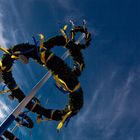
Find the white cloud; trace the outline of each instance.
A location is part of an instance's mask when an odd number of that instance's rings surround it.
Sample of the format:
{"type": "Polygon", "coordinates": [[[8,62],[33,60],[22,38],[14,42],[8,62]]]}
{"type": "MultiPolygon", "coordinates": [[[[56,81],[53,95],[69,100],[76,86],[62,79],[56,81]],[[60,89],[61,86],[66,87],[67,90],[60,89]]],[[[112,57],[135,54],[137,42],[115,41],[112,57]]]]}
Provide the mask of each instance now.
{"type": "Polygon", "coordinates": [[[75,22],[80,21],[81,23],[85,15],[83,11],[81,11],[81,9],[76,5],[74,0],[50,0],[52,1],[48,0],[47,1],[47,2],[51,8],[51,10],[53,14],[54,18],[57,18],[56,20],[59,18],[55,17],[58,16],[59,12],[59,9],[63,10],[64,14],[60,15],[63,16],[63,20],[60,19],[61,20],[60,23],[63,21],[64,22],[69,22],[69,20],[74,20],[75,22]],[[68,14],[65,14],[66,13],[68,14]]]}
{"type": "MultiPolygon", "coordinates": [[[[27,37],[24,26],[24,22],[22,18],[19,14],[19,10],[18,12],[16,5],[15,7],[15,2],[11,0],[9,2],[9,3],[12,9],[12,13],[13,17],[17,20],[15,22],[17,23],[15,23],[17,27],[16,29],[19,30],[20,35],[23,39],[24,42],[26,39],[26,35],[27,37]]],[[[14,34],[16,33],[15,31],[14,34]]]]}
{"type": "MultiPolygon", "coordinates": [[[[4,36],[4,29],[3,20],[3,16],[4,16],[1,10],[0,11],[0,45],[4,47],[6,47],[6,45],[8,41],[4,36]]],[[[10,111],[9,107],[7,106],[5,101],[1,99],[3,99],[1,96],[0,103],[0,121],[2,121],[10,111]]],[[[1,5],[0,7],[1,9],[1,5]]],[[[2,84],[1,82],[0,84],[2,84]]]]}
{"type": "Polygon", "coordinates": [[[5,102],[5,101],[0,100],[0,121],[1,121],[10,113],[10,109],[5,102]]]}
{"type": "MultiPolygon", "coordinates": [[[[6,95],[0,95],[1,96],[0,101],[0,121],[4,121],[3,120],[11,111],[11,106],[9,105],[11,105],[10,101],[8,105],[7,103],[7,101],[6,97],[5,99],[6,95]]],[[[2,5],[0,5],[0,9],[1,7],[0,12],[0,45],[4,47],[7,47],[7,43],[10,41],[4,36],[6,29],[5,31],[5,26],[3,22],[4,22],[3,19],[5,15],[4,16],[4,11],[2,11],[2,5]]],[[[9,32],[10,34],[10,29],[9,32]]],[[[10,26],[9,24],[8,26],[10,26]]],[[[2,82],[1,84],[3,84],[2,82]]]]}
{"type": "Polygon", "coordinates": [[[82,122],[86,122],[87,120],[87,116],[89,116],[89,115],[92,111],[94,107],[95,102],[98,98],[99,94],[101,91],[103,87],[103,83],[98,87],[100,88],[97,88],[93,95],[91,100],[89,104],[88,103],[88,108],[86,108],[85,112],[80,116],[78,118],[76,123],[77,127],[80,127],[81,123],[82,122]]]}
{"type": "Polygon", "coordinates": [[[2,22],[3,15],[2,14],[0,10],[0,45],[4,47],[6,47],[7,40],[4,36],[4,26],[2,22]]]}
{"type": "MultiPolygon", "coordinates": [[[[132,88],[133,83],[135,80],[135,76],[134,72],[130,72],[126,80],[124,80],[124,82],[119,88],[113,87],[116,88],[111,91],[113,93],[109,93],[109,96],[112,96],[108,102],[104,101],[107,98],[104,96],[108,96],[108,94],[104,93],[105,89],[107,88],[106,83],[109,83],[107,84],[112,83],[116,78],[118,73],[115,70],[108,78],[105,82],[101,83],[94,93],[90,101],[86,107],[85,107],[83,112],[79,115],[75,117],[77,117],[76,123],[75,121],[73,128],[73,132],[69,132],[67,133],[69,134],[64,135],[64,139],[67,137],[69,137],[69,139],[74,138],[72,139],[75,140],[80,139],[84,140],[88,140],[88,136],[87,138],[85,138],[86,134],[82,133],[86,130],[94,128],[98,131],[101,131],[100,136],[98,137],[103,138],[106,140],[111,139],[114,134],[115,134],[118,127],[121,122],[123,116],[126,114],[127,108],[126,104],[128,96],[130,93],[133,87],[132,88]],[[101,98],[105,98],[104,99],[102,103],[101,98]],[[74,131],[75,133],[73,138],[73,133],[74,131]]],[[[113,86],[110,84],[110,88],[113,86]]]]}
{"type": "Polygon", "coordinates": [[[108,124],[104,129],[104,133],[105,137],[110,138],[115,134],[117,127],[116,124],[119,125],[121,119],[125,113],[126,108],[125,103],[126,103],[128,94],[130,93],[132,88],[132,84],[134,80],[135,76],[134,73],[129,73],[129,75],[127,79],[122,86],[119,89],[118,88],[114,94],[117,96],[114,96],[114,97],[111,104],[108,109],[107,112],[111,112],[109,113],[110,114],[106,113],[111,116],[110,122],[108,124]],[[116,127],[114,127],[115,125],[116,127]]]}

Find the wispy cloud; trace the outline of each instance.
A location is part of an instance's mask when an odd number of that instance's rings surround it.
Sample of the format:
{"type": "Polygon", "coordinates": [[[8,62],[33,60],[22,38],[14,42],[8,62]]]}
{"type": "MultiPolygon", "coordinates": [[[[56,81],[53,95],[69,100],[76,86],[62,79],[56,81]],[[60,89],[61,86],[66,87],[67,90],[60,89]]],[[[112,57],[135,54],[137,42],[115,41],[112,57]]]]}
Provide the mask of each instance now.
{"type": "MultiPolygon", "coordinates": [[[[8,47],[7,44],[12,40],[10,40],[6,38],[8,37],[4,36],[6,34],[7,28],[11,26],[9,25],[11,24],[7,25],[4,24],[4,17],[6,16],[4,10],[3,12],[2,4],[1,2],[0,9],[1,7],[0,12],[0,45],[7,48],[8,47]],[[4,26],[8,26],[6,27],[4,26]]],[[[1,96],[0,101],[0,121],[2,121],[12,110],[12,105],[14,104],[11,104],[11,102],[6,101],[9,99],[5,99],[8,97],[5,95],[0,95],[1,96]],[[6,103],[8,102],[8,104],[6,103]]],[[[12,32],[11,27],[8,32],[8,33],[12,33],[13,31],[12,32]]],[[[11,36],[13,35],[15,34],[11,34],[11,36]]],[[[3,84],[2,82],[1,84],[3,84]]]]}
{"type": "MultiPolygon", "coordinates": [[[[7,45],[8,43],[13,45],[17,43],[18,43],[17,36],[19,37],[19,36],[23,39],[23,43],[26,39],[27,41],[27,33],[24,29],[23,22],[15,5],[15,2],[10,0],[9,2],[2,1],[12,9],[10,15],[12,17],[15,19],[16,19],[13,25],[13,22],[7,22],[6,24],[2,24],[4,23],[4,17],[5,19],[8,15],[9,16],[4,10],[4,8],[1,8],[0,11],[0,45],[1,45],[5,47],[10,47],[7,45]],[[6,25],[6,29],[5,27],[6,25]]],[[[10,101],[9,100],[7,96],[8,95],[0,95],[0,123],[8,116],[13,109],[17,103],[10,101]]],[[[23,73],[23,69],[21,73],[21,67],[17,64],[13,66],[13,70],[16,74],[15,73],[14,78],[17,80],[15,81],[19,81],[19,86],[22,86],[27,89],[31,88],[26,80],[26,78],[27,79],[23,73]],[[24,78],[25,80],[23,80],[24,78]]],[[[28,128],[24,129],[21,127],[22,128],[18,129],[18,133],[25,137],[29,134],[26,133],[28,133],[27,129],[28,128]]],[[[33,69],[28,65],[27,67],[29,75],[33,78],[32,81],[35,78],[32,72],[33,69]]],[[[0,6],[1,7],[3,7],[2,2],[0,6]]]]}
{"type": "Polygon", "coordinates": [[[4,37],[4,26],[2,21],[3,15],[0,10],[0,45],[6,47],[6,44],[8,40],[4,37]]]}
{"type": "Polygon", "coordinates": [[[7,115],[11,112],[9,107],[7,105],[4,100],[1,99],[0,102],[0,122],[5,118],[6,118],[7,115]]]}
{"type": "MultiPolygon", "coordinates": [[[[10,111],[10,110],[5,101],[5,99],[4,101],[1,95],[0,104],[0,122],[3,120],[10,111]]],[[[2,20],[3,22],[3,15],[1,9],[0,11],[0,45],[4,47],[6,47],[7,41],[7,40],[4,36],[4,26],[2,20]]],[[[1,72],[0,74],[0,79],[1,77],[1,72]]],[[[1,81],[2,83],[2,78],[1,81]]],[[[2,84],[1,82],[0,84],[2,84]]]]}
{"type": "Polygon", "coordinates": [[[133,87],[132,86],[133,81],[134,83],[135,74],[131,72],[130,72],[128,77],[122,86],[118,89],[116,89],[115,95],[112,101],[111,106],[110,105],[107,111],[108,112],[110,112],[106,114],[110,115],[112,119],[110,119],[110,121],[106,127],[104,128],[104,132],[106,132],[102,134],[106,135],[104,136],[108,138],[114,135],[116,131],[117,127],[115,129],[114,125],[119,125],[121,118],[122,118],[124,113],[125,113],[126,108],[125,104],[127,101],[127,97],[128,95],[131,91],[133,87]],[[113,126],[113,130],[112,128],[113,126]]]}
{"type": "Polygon", "coordinates": [[[11,0],[9,0],[9,4],[10,4],[12,10],[12,14],[13,16],[16,21],[17,30],[19,30],[19,32],[20,36],[24,39],[22,40],[25,41],[27,40],[26,36],[27,36],[24,25],[24,21],[23,21],[21,16],[20,16],[16,6],[15,7],[15,2],[11,0]]]}
{"type": "MultiPolygon", "coordinates": [[[[12,46],[19,43],[19,39],[22,40],[23,43],[26,43],[28,39],[27,40],[28,36],[28,32],[26,30],[25,26],[25,22],[18,10],[16,5],[15,1],[9,0],[9,2],[4,1],[4,5],[1,5],[1,8],[2,6],[5,7],[9,7],[9,8],[11,11],[10,16],[14,18],[10,19],[6,19],[8,22],[9,21],[5,26],[7,27],[5,28],[4,29],[3,23],[2,23],[5,19],[3,19],[10,15],[6,15],[8,14],[4,11],[6,9],[4,8],[3,7],[0,13],[1,16],[0,21],[1,21],[0,24],[0,43],[4,46],[6,46],[8,42],[11,46],[12,43],[12,46]],[[3,37],[5,31],[5,35],[7,35],[7,36],[3,37]],[[8,35],[7,34],[8,32],[8,35]]],[[[29,73],[33,81],[35,78],[33,72],[33,70],[30,65],[25,66],[26,69],[28,69],[28,73],[29,73]]],[[[18,65],[17,65],[14,67],[16,72],[18,72],[19,75],[15,75],[17,78],[19,78],[17,77],[21,75],[21,70],[20,70],[18,65]]],[[[29,0],[28,2],[24,2],[24,7],[29,4],[29,0]]],[[[25,13],[26,13],[25,9],[24,12],[25,13]]],[[[6,47],[11,47],[9,46],[8,46],[6,47]]],[[[26,83],[25,87],[27,85],[26,83]]]]}
{"type": "MultiPolygon", "coordinates": [[[[79,139],[84,140],[89,140],[92,136],[88,136],[87,130],[92,129],[94,131],[93,134],[88,134],[93,136],[92,137],[92,139],[95,135],[96,138],[108,140],[108,139],[112,139],[115,133],[116,133],[116,129],[120,126],[118,125],[122,123],[122,119],[126,113],[127,109],[126,103],[129,95],[130,94],[133,87],[133,83],[135,80],[136,76],[134,72],[130,72],[127,78],[122,85],[118,88],[110,86],[113,90],[108,94],[103,92],[107,89],[106,83],[112,83],[116,78],[118,73],[115,70],[110,76],[106,81],[105,84],[103,81],[97,88],[88,104],[84,109],[84,110],[77,118],[76,122],[74,123],[73,130],[72,132],[68,132],[65,136],[64,134],[64,139],[69,136],[69,139],[73,139],[75,140],[79,139]],[[106,101],[108,97],[105,96],[109,96],[110,100],[106,101]],[[73,132],[75,132],[74,137],[73,136],[73,132]],[[100,135],[96,135],[99,133],[100,131],[100,135]]],[[[132,136],[128,137],[131,138],[131,137],[132,136]]]]}

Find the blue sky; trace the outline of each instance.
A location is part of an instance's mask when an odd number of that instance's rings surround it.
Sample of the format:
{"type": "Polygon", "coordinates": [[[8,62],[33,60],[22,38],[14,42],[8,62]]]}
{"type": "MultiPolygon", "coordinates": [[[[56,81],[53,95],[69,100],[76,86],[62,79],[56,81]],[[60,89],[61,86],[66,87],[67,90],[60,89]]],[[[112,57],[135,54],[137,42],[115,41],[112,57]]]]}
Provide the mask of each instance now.
{"type": "MultiPolygon", "coordinates": [[[[84,91],[84,97],[85,101],[83,109],[81,111],[76,117],[72,118],[68,127],[63,129],[60,134],[56,133],[57,122],[44,122],[39,125],[35,123],[35,127],[32,131],[32,137],[29,136],[29,130],[22,128],[22,127],[16,131],[17,136],[22,139],[41,140],[67,140],[136,140],[140,140],[140,118],[139,107],[140,95],[139,91],[140,83],[140,1],[136,0],[74,0],[13,0],[0,0],[0,44],[6,47],[9,47],[15,44],[25,42],[33,43],[31,38],[33,34],[43,33],[47,39],[48,38],[59,33],[59,28],[71,19],[75,21],[77,24],[81,23],[83,19],[86,19],[88,23],[88,27],[92,34],[92,41],[90,46],[84,53],[86,67],[80,79],[80,81],[84,91]]],[[[24,65],[17,61],[14,67],[13,74],[23,91],[27,94],[41,77],[47,72],[46,70],[31,60],[29,65],[24,65]]],[[[41,102],[48,108],[62,108],[66,103],[67,96],[60,93],[54,86],[54,80],[51,78],[43,87],[36,96],[41,97],[41,102]],[[44,103],[48,99],[48,104],[44,103]]],[[[14,103],[8,100],[7,95],[0,95],[0,121],[2,121],[17,104],[16,100],[14,103]]],[[[34,119],[35,121],[35,115],[32,115],[34,119]]]]}

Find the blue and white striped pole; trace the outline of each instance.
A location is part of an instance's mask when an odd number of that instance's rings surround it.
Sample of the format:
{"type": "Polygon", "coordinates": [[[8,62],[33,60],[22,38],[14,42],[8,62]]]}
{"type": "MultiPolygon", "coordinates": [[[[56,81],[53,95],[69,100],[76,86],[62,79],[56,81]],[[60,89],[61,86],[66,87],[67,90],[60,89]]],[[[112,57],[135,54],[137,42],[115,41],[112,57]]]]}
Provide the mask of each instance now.
{"type": "MultiPolygon", "coordinates": [[[[31,100],[35,95],[37,92],[45,83],[51,76],[52,75],[51,71],[48,71],[46,75],[35,85],[29,95],[26,96],[22,101],[14,110],[4,121],[0,126],[0,137],[4,132],[5,131],[6,131],[15,119],[22,111],[25,107],[31,100]]],[[[62,59],[65,60],[69,55],[69,51],[67,51],[63,54],[62,59]]]]}

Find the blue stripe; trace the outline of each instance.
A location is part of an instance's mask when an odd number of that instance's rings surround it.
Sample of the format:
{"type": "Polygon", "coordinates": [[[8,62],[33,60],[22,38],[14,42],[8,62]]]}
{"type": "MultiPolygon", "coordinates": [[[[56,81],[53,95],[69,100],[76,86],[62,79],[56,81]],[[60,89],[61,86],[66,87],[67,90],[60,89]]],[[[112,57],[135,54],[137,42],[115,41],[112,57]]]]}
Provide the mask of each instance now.
{"type": "Polygon", "coordinates": [[[1,124],[0,129],[0,137],[4,132],[5,131],[6,131],[15,119],[15,117],[12,113],[6,120],[7,121],[3,121],[5,122],[1,124]]]}

